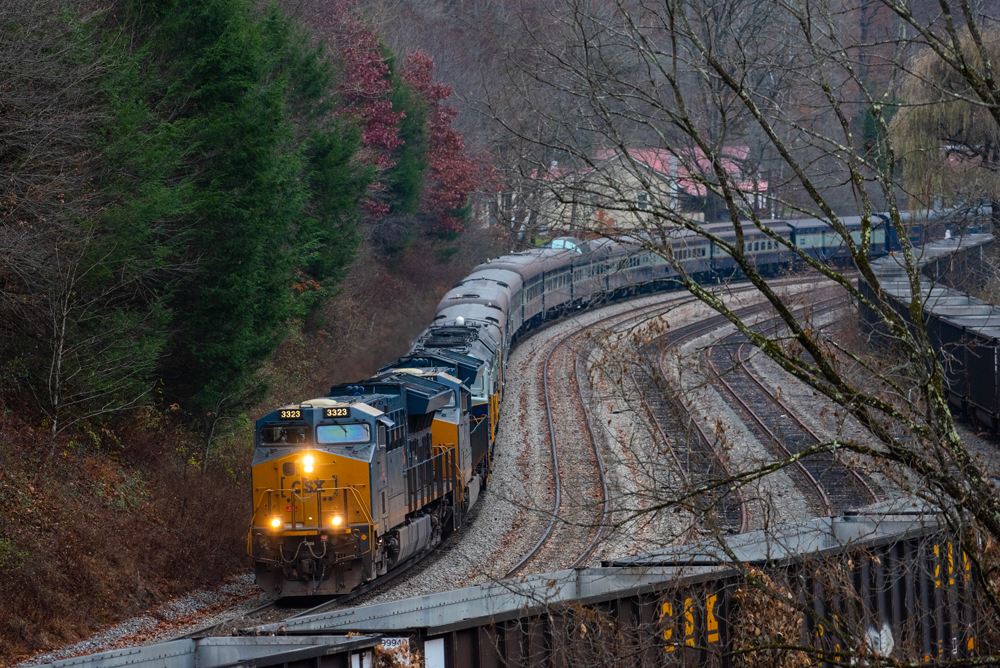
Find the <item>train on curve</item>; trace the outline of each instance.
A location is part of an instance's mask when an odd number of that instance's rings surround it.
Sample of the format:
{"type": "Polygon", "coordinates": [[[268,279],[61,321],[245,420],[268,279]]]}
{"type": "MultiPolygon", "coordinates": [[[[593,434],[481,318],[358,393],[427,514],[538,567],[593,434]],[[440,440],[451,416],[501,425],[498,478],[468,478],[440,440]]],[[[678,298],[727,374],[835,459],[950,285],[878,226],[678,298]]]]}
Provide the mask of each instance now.
{"type": "MultiPolygon", "coordinates": [[[[503,392],[507,356],[515,341],[536,326],[569,311],[611,299],[676,287],[677,271],[660,255],[605,239],[589,241],[563,237],[533,250],[511,253],[478,266],[442,298],[433,321],[405,357],[384,367],[373,378],[333,387],[326,396],[282,407],[257,420],[252,470],[253,514],[247,542],[258,584],[272,596],[341,595],[421,558],[464,523],[488,481],[503,392]]],[[[819,219],[766,221],[771,237],[748,223],[744,228],[745,255],[764,273],[775,273],[794,264],[793,245],[826,262],[846,256],[844,241],[819,219]]],[[[708,282],[740,277],[735,261],[719,246],[692,232],[677,232],[670,249],[687,274],[708,282]]],[[[893,231],[882,223],[873,230],[872,255],[885,255],[893,251],[893,231]]],[[[731,223],[706,225],[723,241],[736,238],[731,223]]],[[[919,242],[930,235],[928,224],[914,223],[910,234],[919,242]]],[[[860,236],[861,220],[845,220],[856,241],[860,236]]]]}

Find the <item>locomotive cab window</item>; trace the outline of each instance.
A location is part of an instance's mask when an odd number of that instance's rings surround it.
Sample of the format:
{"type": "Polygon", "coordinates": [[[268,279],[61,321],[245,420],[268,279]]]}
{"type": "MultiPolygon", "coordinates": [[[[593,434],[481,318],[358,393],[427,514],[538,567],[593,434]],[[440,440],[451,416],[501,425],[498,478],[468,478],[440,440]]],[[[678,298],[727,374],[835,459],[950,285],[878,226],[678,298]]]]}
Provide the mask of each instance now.
{"type": "Polygon", "coordinates": [[[292,426],[285,424],[267,424],[261,430],[261,444],[266,446],[269,445],[290,445],[303,444],[309,441],[310,428],[307,426],[292,426]]]}
{"type": "Polygon", "coordinates": [[[371,442],[371,434],[370,425],[365,423],[355,424],[324,425],[317,427],[317,442],[321,444],[361,444],[371,442]]]}

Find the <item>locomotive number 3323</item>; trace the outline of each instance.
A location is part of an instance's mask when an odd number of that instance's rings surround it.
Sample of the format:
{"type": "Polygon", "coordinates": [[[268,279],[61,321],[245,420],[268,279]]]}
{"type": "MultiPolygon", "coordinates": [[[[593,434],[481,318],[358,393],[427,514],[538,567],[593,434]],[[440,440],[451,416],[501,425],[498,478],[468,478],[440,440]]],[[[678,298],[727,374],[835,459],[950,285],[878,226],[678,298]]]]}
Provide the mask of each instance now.
{"type": "Polygon", "coordinates": [[[345,407],[340,407],[336,408],[325,408],[325,418],[349,417],[349,409],[345,407]]]}

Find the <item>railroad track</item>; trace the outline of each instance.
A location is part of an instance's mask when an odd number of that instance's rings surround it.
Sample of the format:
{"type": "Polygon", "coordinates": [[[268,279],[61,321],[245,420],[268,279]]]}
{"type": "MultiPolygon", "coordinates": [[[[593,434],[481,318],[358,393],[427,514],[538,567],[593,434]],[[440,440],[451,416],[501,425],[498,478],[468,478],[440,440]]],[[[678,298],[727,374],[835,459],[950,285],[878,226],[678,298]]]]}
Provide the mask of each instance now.
{"type": "Polygon", "coordinates": [[[201,627],[189,632],[170,638],[170,640],[177,640],[206,637],[215,634],[227,626],[236,622],[241,622],[249,618],[261,615],[266,612],[276,607],[275,601],[271,601],[258,607],[212,624],[201,627]]]}
{"type": "MultiPolygon", "coordinates": [[[[348,594],[333,598],[325,597],[323,602],[311,607],[303,608],[285,608],[290,613],[282,616],[281,620],[301,617],[326,611],[343,606],[363,596],[389,585],[434,552],[434,549],[427,549],[402,564],[395,570],[385,576],[359,587],[348,594]]],[[[173,638],[178,639],[202,637],[213,635],[238,622],[240,627],[256,625],[251,618],[278,607],[277,602],[273,601],[251,610],[173,638]]]]}
{"type": "MultiPolygon", "coordinates": [[[[549,379],[549,372],[553,355],[571,340],[576,338],[593,325],[570,332],[561,338],[549,351],[543,364],[543,391],[553,466],[554,494],[554,504],[549,523],[540,538],[529,552],[506,573],[506,577],[512,577],[521,571],[540,554],[544,546],[549,542],[556,530],[559,519],[564,516],[562,482],[563,472],[560,468],[559,443],[556,433],[552,394],[549,379]]],[[[586,546],[571,563],[571,567],[576,567],[587,559],[598,542],[608,522],[610,515],[610,496],[608,492],[603,461],[583,394],[580,378],[580,349],[578,348],[572,352],[573,362],[573,380],[576,387],[576,397],[578,402],[575,406],[578,419],[582,417],[594,456],[594,461],[602,492],[602,516],[592,539],[588,541],[586,546]]],[[[589,527],[576,526],[575,529],[585,529],[589,535],[589,527]]],[[[579,536],[571,536],[570,540],[578,540],[579,536]]],[[[563,533],[582,533],[582,531],[571,532],[567,531],[563,533]]],[[[606,318],[598,322],[603,322],[612,318],[606,318]]]]}
{"type": "MultiPolygon", "coordinates": [[[[639,375],[635,369],[630,375],[639,397],[640,404],[670,455],[686,488],[690,490],[733,476],[731,468],[716,446],[717,439],[710,437],[698,420],[692,417],[690,408],[681,397],[669,391],[662,380],[668,377],[663,367],[663,359],[667,349],[681,346],[729,322],[723,316],[717,315],[659,337],[643,348],[641,352],[645,368],[658,370],[658,374],[639,375]]],[[[713,512],[718,516],[713,527],[730,534],[749,531],[751,513],[745,496],[739,487],[719,489],[708,495],[707,499],[693,501],[691,509],[700,517],[713,512]]],[[[767,308],[763,303],[735,311],[742,319],[767,308]]],[[[699,527],[694,522],[681,539],[683,543],[691,540],[699,527]]]]}
{"type": "MultiPolygon", "coordinates": [[[[578,537],[555,536],[560,519],[564,519],[562,473],[559,443],[552,392],[549,381],[549,371],[555,353],[572,340],[611,321],[626,322],[653,315],[659,315],[666,311],[697,300],[685,292],[659,303],[639,307],[607,316],[568,333],[557,341],[550,349],[543,364],[543,390],[553,465],[554,495],[555,499],[549,522],[541,536],[530,551],[506,573],[506,577],[511,577],[521,572],[530,563],[537,559],[546,545],[556,542],[553,538],[566,539],[577,544],[582,542],[578,537]]],[[[584,566],[610,524],[612,501],[607,485],[606,469],[584,395],[581,379],[584,375],[582,362],[594,345],[593,341],[571,351],[576,419],[581,419],[585,427],[590,449],[593,453],[601,497],[601,517],[598,523],[563,522],[563,526],[571,526],[589,531],[596,527],[583,549],[577,553],[568,566],[574,568],[584,566]]]]}
{"type": "MultiPolygon", "coordinates": [[[[691,410],[682,397],[671,391],[662,380],[668,377],[662,365],[666,349],[680,346],[729,322],[723,315],[715,315],[656,338],[641,349],[642,367],[630,369],[629,377],[635,389],[641,407],[659,440],[663,443],[681,478],[684,487],[689,490],[732,477],[733,472],[726,459],[716,446],[718,439],[707,433],[699,421],[691,417],[691,410]],[[640,369],[654,370],[658,373],[639,374],[640,369]]],[[[742,489],[730,487],[717,490],[708,495],[708,500],[693,501],[690,509],[703,519],[708,512],[716,514],[711,527],[730,534],[743,533],[750,529],[751,512],[742,489]]],[[[735,311],[740,318],[747,318],[769,307],[763,302],[735,311]]],[[[687,542],[696,536],[700,527],[693,523],[682,537],[682,542],[687,542]]],[[[774,286],[788,283],[799,284],[803,277],[793,277],[772,282],[774,286]]],[[[750,285],[733,289],[733,293],[756,290],[750,285]]]]}
{"type": "MultiPolygon", "coordinates": [[[[660,380],[668,376],[662,366],[667,348],[683,345],[726,323],[723,316],[715,316],[658,338],[643,349],[646,368],[659,369],[659,377],[653,375],[639,376],[634,369],[630,374],[643,409],[669,453],[688,489],[732,476],[730,468],[699,421],[691,418],[690,408],[682,398],[669,391],[660,380]]],[[[755,384],[758,391],[766,394],[768,401],[749,399],[750,395],[743,387],[733,387],[734,380],[726,386],[716,360],[713,376],[727,391],[763,442],[778,442],[787,435],[783,432],[776,435],[766,428],[767,415],[763,422],[753,419],[774,409],[771,419],[791,420],[802,429],[795,440],[779,454],[798,452],[819,440],[794,414],[745,364],[748,352],[755,348],[738,333],[725,338],[725,343],[741,337],[738,347],[739,365],[746,381],[755,384]],[[806,444],[801,444],[805,438],[812,439],[806,444]],[[762,406],[755,411],[751,406],[762,406]]],[[[834,490],[833,509],[848,509],[878,501],[878,496],[863,475],[839,461],[802,462],[799,468],[800,484],[806,483],[826,501],[825,483],[834,490]]],[[[725,488],[715,492],[694,511],[702,513],[712,510],[719,515],[715,526],[730,534],[749,530],[750,511],[740,488],[725,488]]],[[[764,303],[737,310],[738,317],[745,319],[767,308],[764,303]]],[[[830,514],[831,507],[828,502],[814,508],[818,514],[830,514]]],[[[694,536],[696,527],[692,526],[682,539],[687,541],[694,536]]],[[[825,301],[831,305],[843,303],[840,297],[825,301]]],[[[722,346],[716,345],[710,349],[718,351],[722,346]]]]}
{"type": "MultiPolygon", "coordinates": [[[[687,415],[688,407],[670,403],[659,390],[657,400],[650,404],[641,387],[637,386],[644,408],[670,451],[671,456],[685,481],[697,485],[732,475],[725,458],[714,448],[714,442],[697,420],[689,419],[666,422],[665,418],[669,413],[687,415]],[[672,426],[685,425],[677,433],[695,433],[697,446],[688,448],[683,464],[675,446],[663,431],[662,422],[672,426]]],[[[543,384],[550,445],[552,453],[555,500],[548,524],[533,548],[507,572],[506,577],[514,576],[526,568],[552,540],[562,512],[564,491],[562,487],[560,457],[548,377],[550,366],[555,352],[575,337],[615,320],[618,330],[623,323],[654,315],[658,316],[674,308],[700,301],[683,291],[674,298],[611,315],[566,334],[549,350],[543,365],[543,384]]],[[[579,567],[589,558],[606,528],[610,525],[611,501],[607,488],[606,474],[593,429],[593,425],[582,394],[580,361],[583,349],[577,349],[573,357],[575,393],[578,400],[576,412],[582,417],[600,474],[603,502],[603,514],[596,531],[586,548],[571,562],[570,567],[579,567]]],[[[701,507],[702,512],[712,511],[720,513],[728,534],[749,531],[750,517],[749,507],[741,489],[735,488],[715,492],[710,503],[701,507]]],[[[725,323],[724,316],[714,316],[701,322],[680,329],[666,337],[674,344],[681,339],[694,338],[725,323]]],[[[768,307],[764,303],[737,310],[742,318],[768,307]]],[[[730,287],[730,293],[751,292],[756,289],[752,285],[730,287]]],[[[801,283],[803,277],[792,277],[774,283],[801,283]]],[[[692,525],[684,539],[692,537],[696,528],[692,525]]]]}
{"type": "MultiPolygon", "coordinates": [[[[746,425],[765,446],[771,447],[774,455],[780,458],[791,457],[824,440],[812,431],[763,379],[753,371],[748,363],[751,351],[756,349],[741,332],[733,332],[703,352],[703,367],[708,370],[714,383],[723,390],[724,398],[736,411],[744,416],[746,425]]],[[[820,516],[836,515],[878,501],[879,497],[867,477],[842,461],[836,453],[824,452],[800,459],[788,470],[796,484],[811,501],[813,511],[820,516]]],[[[814,316],[843,304],[843,296],[823,300],[811,306],[814,316]]],[[[781,325],[776,317],[753,326],[758,332],[781,325]]]]}
{"type": "MultiPolygon", "coordinates": [[[[554,502],[548,525],[531,550],[507,572],[506,577],[513,577],[536,559],[545,546],[553,541],[553,535],[562,515],[563,490],[558,440],[548,375],[553,357],[559,349],[584,333],[615,320],[619,332],[622,325],[644,317],[659,316],[672,309],[700,301],[683,291],[675,297],[656,304],[639,307],[605,317],[566,334],[549,350],[543,365],[543,383],[546,413],[553,464],[554,502]]],[[[573,354],[574,379],[577,415],[582,417],[599,474],[603,508],[600,522],[593,522],[598,528],[587,545],[568,566],[576,568],[583,565],[593,552],[605,530],[610,526],[611,500],[607,487],[606,472],[595,435],[592,421],[583,396],[581,360],[595,343],[577,349],[573,354]]],[[[698,480],[709,480],[708,475],[729,471],[724,460],[715,452],[707,435],[695,421],[690,422],[698,432],[707,452],[704,461],[712,463],[700,464],[697,454],[688,467],[694,469],[705,469],[698,480]]],[[[735,508],[724,508],[724,514],[737,516],[734,532],[748,530],[749,516],[746,502],[740,491],[735,490],[739,501],[735,508]]],[[[725,319],[719,316],[681,330],[701,332],[719,326],[725,319]]],[[[729,286],[731,293],[754,291],[753,286],[729,286]]],[[[683,467],[668,441],[674,459],[684,476],[683,467]]],[[[788,282],[801,281],[801,278],[788,279],[788,282]]]]}

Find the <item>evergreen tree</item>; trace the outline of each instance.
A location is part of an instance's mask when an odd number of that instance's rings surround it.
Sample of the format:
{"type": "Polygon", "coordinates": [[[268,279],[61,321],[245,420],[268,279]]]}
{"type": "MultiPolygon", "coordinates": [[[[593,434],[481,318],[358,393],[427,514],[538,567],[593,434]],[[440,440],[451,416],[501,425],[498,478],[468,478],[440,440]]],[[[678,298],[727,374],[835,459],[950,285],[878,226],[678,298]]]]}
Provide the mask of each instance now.
{"type": "Polygon", "coordinates": [[[325,293],[323,282],[336,283],[358,244],[356,220],[360,200],[372,177],[372,170],[354,164],[361,134],[348,120],[335,118],[331,68],[274,5],[257,14],[250,0],[173,0],[134,8],[148,40],[135,56],[130,75],[120,79],[132,89],[119,88],[121,101],[112,132],[135,177],[129,197],[109,218],[148,241],[156,238],[155,253],[164,266],[163,290],[173,313],[170,353],[162,369],[168,396],[199,416],[208,444],[219,419],[260,397],[265,387],[255,372],[284,337],[289,319],[310,309],[325,293]]]}

